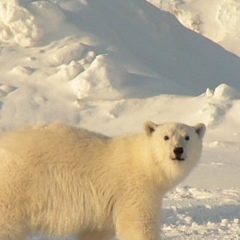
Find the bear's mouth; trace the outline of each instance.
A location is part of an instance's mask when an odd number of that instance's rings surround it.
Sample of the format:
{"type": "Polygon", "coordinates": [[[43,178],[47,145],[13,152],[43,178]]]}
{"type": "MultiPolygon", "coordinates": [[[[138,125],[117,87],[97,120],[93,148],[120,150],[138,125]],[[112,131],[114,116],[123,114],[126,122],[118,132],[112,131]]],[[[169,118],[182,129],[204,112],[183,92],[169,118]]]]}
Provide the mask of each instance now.
{"type": "Polygon", "coordinates": [[[176,157],[171,159],[174,161],[184,161],[185,159],[180,157],[176,157]]]}

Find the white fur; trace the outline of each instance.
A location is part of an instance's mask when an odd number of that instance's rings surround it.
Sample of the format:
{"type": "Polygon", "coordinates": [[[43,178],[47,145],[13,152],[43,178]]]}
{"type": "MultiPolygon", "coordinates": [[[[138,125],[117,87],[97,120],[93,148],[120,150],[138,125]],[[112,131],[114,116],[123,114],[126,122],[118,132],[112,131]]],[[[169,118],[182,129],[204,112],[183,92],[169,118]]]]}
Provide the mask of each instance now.
{"type": "Polygon", "coordinates": [[[27,238],[31,232],[39,232],[52,236],[61,237],[76,235],[85,240],[105,240],[112,239],[116,232],[121,240],[159,240],[159,230],[161,206],[161,201],[166,191],[173,187],[185,177],[196,164],[200,157],[205,126],[201,124],[193,127],[177,123],[169,123],[158,125],[148,121],[145,125],[146,134],[130,135],[111,138],[82,129],[79,129],[62,124],[54,124],[50,126],[29,127],[7,134],[0,139],[0,240],[22,240],[27,238]],[[182,147],[184,151],[184,161],[173,160],[172,152],[175,147],[182,147]],[[188,134],[190,140],[184,140],[188,134]],[[168,136],[169,140],[164,140],[164,136],[168,136]]]}

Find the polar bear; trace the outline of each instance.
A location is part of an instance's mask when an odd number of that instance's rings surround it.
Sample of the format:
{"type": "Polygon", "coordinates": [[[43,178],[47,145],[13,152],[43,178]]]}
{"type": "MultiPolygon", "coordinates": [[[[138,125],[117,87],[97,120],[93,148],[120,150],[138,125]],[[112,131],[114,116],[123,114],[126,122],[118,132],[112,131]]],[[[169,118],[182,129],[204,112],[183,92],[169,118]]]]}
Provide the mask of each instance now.
{"type": "Polygon", "coordinates": [[[202,149],[202,141],[205,131],[204,123],[191,126],[180,123],[172,123],[156,124],[148,121],[145,125],[145,133],[115,137],[111,138],[94,132],[59,123],[46,126],[31,126],[6,134],[0,138],[0,240],[24,240],[34,233],[57,237],[77,236],[77,239],[88,240],[111,240],[116,234],[120,240],[156,240],[160,238],[161,202],[164,194],[178,183],[184,179],[199,160],[202,149]]]}

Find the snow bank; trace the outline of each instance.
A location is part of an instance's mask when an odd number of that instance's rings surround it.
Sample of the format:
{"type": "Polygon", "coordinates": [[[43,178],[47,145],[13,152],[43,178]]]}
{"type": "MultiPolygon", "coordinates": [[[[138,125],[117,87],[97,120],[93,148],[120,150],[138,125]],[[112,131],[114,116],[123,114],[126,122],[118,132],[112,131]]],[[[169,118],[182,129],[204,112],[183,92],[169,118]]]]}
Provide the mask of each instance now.
{"type": "MultiPolygon", "coordinates": [[[[90,78],[100,81],[99,85],[104,82],[102,71],[96,68],[94,72],[90,70],[83,74],[91,64],[90,63],[99,55],[107,55],[119,64],[115,68],[123,69],[128,73],[127,78],[123,77],[122,83],[115,85],[106,91],[117,93],[123,96],[128,92],[128,97],[137,97],[134,87],[139,90],[143,85],[147,86],[145,97],[163,93],[168,94],[199,95],[207,88],[214,88],[223,82],[239,89],[240,61],[213,43],[181,26],[175,18],[168,13],[161,11],[144,1],[134,0],[129,4],[129,0],[115,1],[104,0],[84,1],[21,1],[13,0],[1,2],[0,7],[1,11],[0,42],[7,44],[17,44],[23,47],[35,47],[22,50],[21,54],[34,55],[35,61],[26,62],[22,65],[16,65],[9,62],[2,68],[13,69],[20,73],[26,72],[25,75],[34,76],[39,79],[61,77],[61,70],[73,61],[76,63],[63,73],[62,78],[70,72],[67,81],[81,74],[89,76],[79,85],[86,85],[90,78]],[[58,67],[58,75],[53,67],[58,67]],[[34,50],[41,47],[40,53],[34,50]],[[132,83],[126,85],[127,81],[132,83]],[[44,62],[44,67],[40,61],[44,62]]],[[[100,95],[102,90],[97,87],[92,93],[96,94],[98,89],[100,95]]],[[[83,88],[90,88],[95,84],[91,84],[83,88]]],[[[87,90],[91,96],[91,89],[87,90]]],[[[112,68],[111,63],[107,68],[112,68]]]]}

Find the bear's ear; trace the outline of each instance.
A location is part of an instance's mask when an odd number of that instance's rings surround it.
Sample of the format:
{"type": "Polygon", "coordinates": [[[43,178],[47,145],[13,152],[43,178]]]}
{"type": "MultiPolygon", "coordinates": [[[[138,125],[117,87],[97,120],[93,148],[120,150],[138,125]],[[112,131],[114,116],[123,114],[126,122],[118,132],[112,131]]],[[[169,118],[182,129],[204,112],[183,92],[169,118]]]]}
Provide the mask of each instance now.
{"type": "Polygon", "coordinates": [[[199,138],[203,138],[203,137],[206,131],[206,126],[202,123],[198,123],[195,127],[195,128],[196,133],[201,137],[199,138]]]}
{"type": "Polygon", "coordinates": [[[148,122],[145,122],[144,127],[145,131],[148,136],[151,136],[152,134],[158,126],[158,125],[150,121],[146,121],[148,122]]]}

